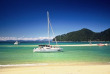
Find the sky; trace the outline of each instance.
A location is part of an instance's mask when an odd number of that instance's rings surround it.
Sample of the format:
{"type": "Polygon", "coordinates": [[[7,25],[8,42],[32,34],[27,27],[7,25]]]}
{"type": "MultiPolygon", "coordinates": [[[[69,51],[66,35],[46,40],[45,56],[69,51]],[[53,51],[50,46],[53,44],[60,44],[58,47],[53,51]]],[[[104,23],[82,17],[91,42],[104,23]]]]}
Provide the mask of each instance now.
{"type": "MultiPolygon", "coordinates": [[[[18,38],[37,39],[43,39],[47,38],[48,34],[47,30],[48,26],[47,17],[47,11],[49,11],[50,20],[55,34],[55,36],[68,33],[69,32],[75,31],[79,30],[83,28],[87,28],[95,32],[100,32],[110,28],[110,1],[108,0],[0,0],[0,39],[14,39],[18,38]]],[[[51,38],[54,37],[50,31],[51,38]]]]}

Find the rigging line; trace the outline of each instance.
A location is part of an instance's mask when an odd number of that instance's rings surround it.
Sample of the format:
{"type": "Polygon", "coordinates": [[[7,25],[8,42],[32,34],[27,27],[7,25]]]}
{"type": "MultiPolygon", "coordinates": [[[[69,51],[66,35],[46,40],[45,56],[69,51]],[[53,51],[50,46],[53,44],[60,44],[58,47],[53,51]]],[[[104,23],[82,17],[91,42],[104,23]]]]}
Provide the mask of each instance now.
{"type": "MultiPolygon", "coordinates": [[[[54,34],[52,26],[50,20],[49,21],[50,25],[54,38],[55,36],[55,34],[54,34]]],[[[55,37],[56,46],[57,45],[57,41],[55,37]]]]}

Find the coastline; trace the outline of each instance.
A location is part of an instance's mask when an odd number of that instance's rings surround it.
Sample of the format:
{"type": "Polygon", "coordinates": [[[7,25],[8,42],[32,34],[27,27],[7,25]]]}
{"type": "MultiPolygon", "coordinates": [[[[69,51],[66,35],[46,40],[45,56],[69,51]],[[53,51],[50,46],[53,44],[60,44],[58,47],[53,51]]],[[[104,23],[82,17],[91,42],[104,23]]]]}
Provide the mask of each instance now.
{"type": "MultiPolygon", "coordinates": [[[[0,45],[0,47],[35,47],[39,45],[37,45],[0,45]]],[[[51,45],[54,46],[99,46],[96,44],[72,44],[70,45],[51,45]]]]}
{"type": "MultiPolygon", "coordinates": [[[[56,41],[58,42],[91,42],[89,41],[56,41]]],[[[110,42],[110,41],[90,41],[93,42],[110,42]]],[[[55,42],[55,41],[51,41],[54,42],[55,42]]]]}
{"type": "Polygon", "coordinates": [[[67,65],[72,66],[86,65],[110,65],[110,62],[67,62],[65,63],[61,62],[57,63],[59,62],[55,63],[39,63],[25,64],[8,64],[0,65],[0,68],[4,68],[13,67],[25,67],[38,66],[69,66],[67,65]]]}
{"type": "Polygon", "coordinates": [[[96,44],[75,44],[73,45],[54,45],[57,46],[99,46],[96,44]]]}

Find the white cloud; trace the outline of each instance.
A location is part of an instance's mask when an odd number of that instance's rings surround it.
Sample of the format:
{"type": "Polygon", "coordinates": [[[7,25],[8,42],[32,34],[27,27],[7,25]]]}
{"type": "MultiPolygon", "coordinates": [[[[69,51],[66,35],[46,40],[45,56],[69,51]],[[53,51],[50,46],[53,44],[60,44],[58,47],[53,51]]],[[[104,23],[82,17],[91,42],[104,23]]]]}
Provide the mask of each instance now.
{"type": "Polygon", "coordinates": [[[0,37],[0,41],[12,40],[17,40],[17,38],[15,37],[0,37]]]}
{"type": "Polygon", "coordinates": [[[21,38],[11,37],[0,37],[0,41],[4,41],[11,40],[34,40],[32,41],[38,40],[51,39],[53,39],[53,37],[47,38],[49,37],[44,37],[32,38],[26,38],[22,37],[24,38],[19,37],[21,38]]]}

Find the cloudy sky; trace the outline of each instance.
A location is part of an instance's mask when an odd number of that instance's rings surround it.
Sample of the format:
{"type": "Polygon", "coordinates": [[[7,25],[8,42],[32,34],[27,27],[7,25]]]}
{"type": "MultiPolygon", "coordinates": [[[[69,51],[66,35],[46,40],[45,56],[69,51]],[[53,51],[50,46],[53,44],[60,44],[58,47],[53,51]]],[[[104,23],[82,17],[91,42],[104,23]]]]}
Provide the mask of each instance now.
{"type": "Polygon", "coordinates": [[[54,32],[55,32],[55,36],[67,33],[72,31],[76,31],[81,29],[83,28],[87,28],[95,32],[100,32],[106,29],[110,28],[110,1],[108,0],[0,0],[0,38],[9,38],[10,40],[10,37],[14,39],[14,37],[21,38],[45,38],[48,36],[47,33],[47,12],[48,10],[50,15],[50,19],[54,32]]]}

